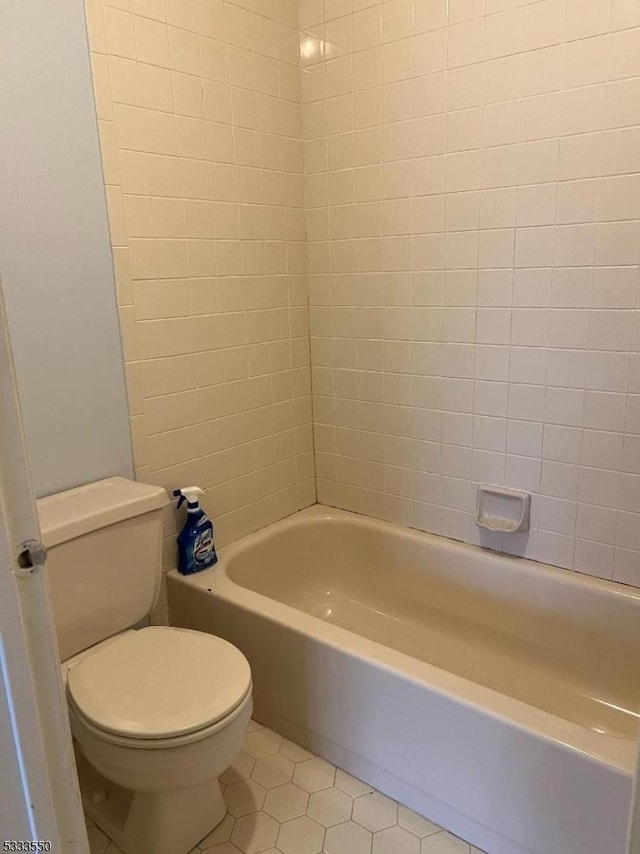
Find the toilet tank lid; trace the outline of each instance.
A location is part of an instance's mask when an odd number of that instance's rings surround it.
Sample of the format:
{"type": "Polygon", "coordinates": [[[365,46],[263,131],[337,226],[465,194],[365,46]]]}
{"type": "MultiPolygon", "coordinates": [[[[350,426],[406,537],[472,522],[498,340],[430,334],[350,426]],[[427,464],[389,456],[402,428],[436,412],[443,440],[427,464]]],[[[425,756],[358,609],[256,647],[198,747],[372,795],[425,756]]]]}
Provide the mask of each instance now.
{"type": "Polygon", "coordinates": [[[49,548],[99,529],[145,513],[163,508],[169,501],[167,493],[163,488],[133,481],[120,477],[111,477],[37,500],[37,508],[43,544],[49,548]]]}

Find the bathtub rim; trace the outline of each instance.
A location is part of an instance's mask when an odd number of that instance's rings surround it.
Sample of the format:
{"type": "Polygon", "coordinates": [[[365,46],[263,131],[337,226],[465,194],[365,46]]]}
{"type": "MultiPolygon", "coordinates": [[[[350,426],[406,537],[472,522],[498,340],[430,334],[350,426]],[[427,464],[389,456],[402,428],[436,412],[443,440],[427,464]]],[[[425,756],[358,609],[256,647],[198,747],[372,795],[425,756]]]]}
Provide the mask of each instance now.
{"type": "Polygon", "coordinates": [[[544,575],[570,587],[589,588],[604,594],[629,598],[640,603],[640,592],[609,581],[507,554],[490,551],[481,547],[325,505],[315,504],[256,531],[225,546],[218,551],[218,562],[213,568],[186,577],[174,570],[166,574],[169,588],[174,583],[194,588],[204,595],[210,595],[258,615],[265,620],[281,624],[298,634],[350,655],[386,672],[399,673],[412,683],[423,686],[518,730],[541,737],[554,743],[560,748],[581,754],[591,761],[613,768],[632,778],[635,772],[638,739],[597,732],[428,663],[350,630],[333,624],[238,584],[227,575],[227,565],[235,555],[303,522],[316,519],[354,521],[366,527],[374,527],[431,542],[491,556],[506,561],[517,561],[522,570],[544,575]]]}

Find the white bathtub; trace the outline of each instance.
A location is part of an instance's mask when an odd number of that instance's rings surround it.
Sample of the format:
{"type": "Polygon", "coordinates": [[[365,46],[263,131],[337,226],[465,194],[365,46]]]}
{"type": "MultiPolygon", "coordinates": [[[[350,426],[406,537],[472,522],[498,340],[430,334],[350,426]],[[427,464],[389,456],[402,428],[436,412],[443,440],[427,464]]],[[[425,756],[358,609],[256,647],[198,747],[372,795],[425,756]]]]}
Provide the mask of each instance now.
{"type": "Polygon", "coordinates": [[[636,748],[637,713],[640,706],[640,593],[623,587],[317,505],[224,548],[216,567],[191,577],[168,576],[171,623],[215,633],[235,643],[253,666],[255,717],[491,854],[624,854],[636,748]]]}

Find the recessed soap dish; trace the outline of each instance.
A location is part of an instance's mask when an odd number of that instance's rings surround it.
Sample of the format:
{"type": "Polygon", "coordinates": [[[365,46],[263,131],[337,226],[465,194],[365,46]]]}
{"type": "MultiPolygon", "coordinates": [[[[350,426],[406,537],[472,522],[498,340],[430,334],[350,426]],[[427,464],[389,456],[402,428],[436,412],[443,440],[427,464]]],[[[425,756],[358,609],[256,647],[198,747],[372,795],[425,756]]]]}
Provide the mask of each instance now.
{"type": "Polygon", "coordinates": [[[529,493],[502,487],[479,485],[477,495],[477,511],[476,524],[480,527],[491,531],[503,533],[516,533],[528,531],[530,522],[530,507],[531,497],[529,493]]]}

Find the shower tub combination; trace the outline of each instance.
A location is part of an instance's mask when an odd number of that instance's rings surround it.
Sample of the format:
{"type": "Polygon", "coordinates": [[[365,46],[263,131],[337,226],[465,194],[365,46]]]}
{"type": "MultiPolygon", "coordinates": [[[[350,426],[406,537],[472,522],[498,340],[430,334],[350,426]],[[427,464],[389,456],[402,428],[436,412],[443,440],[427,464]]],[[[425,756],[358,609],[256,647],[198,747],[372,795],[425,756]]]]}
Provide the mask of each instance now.
{"type": "Polygon", "coordinates": [[[256,718],[491,854],[624,854],[637,746],[637,723],[640,695],[640,593],[621,586],[317,505],[223,548],[215,568],[187,578],[171,573],[168,580],[171,623],[219,634],[240,648],[252,664],[256,718]]]}

